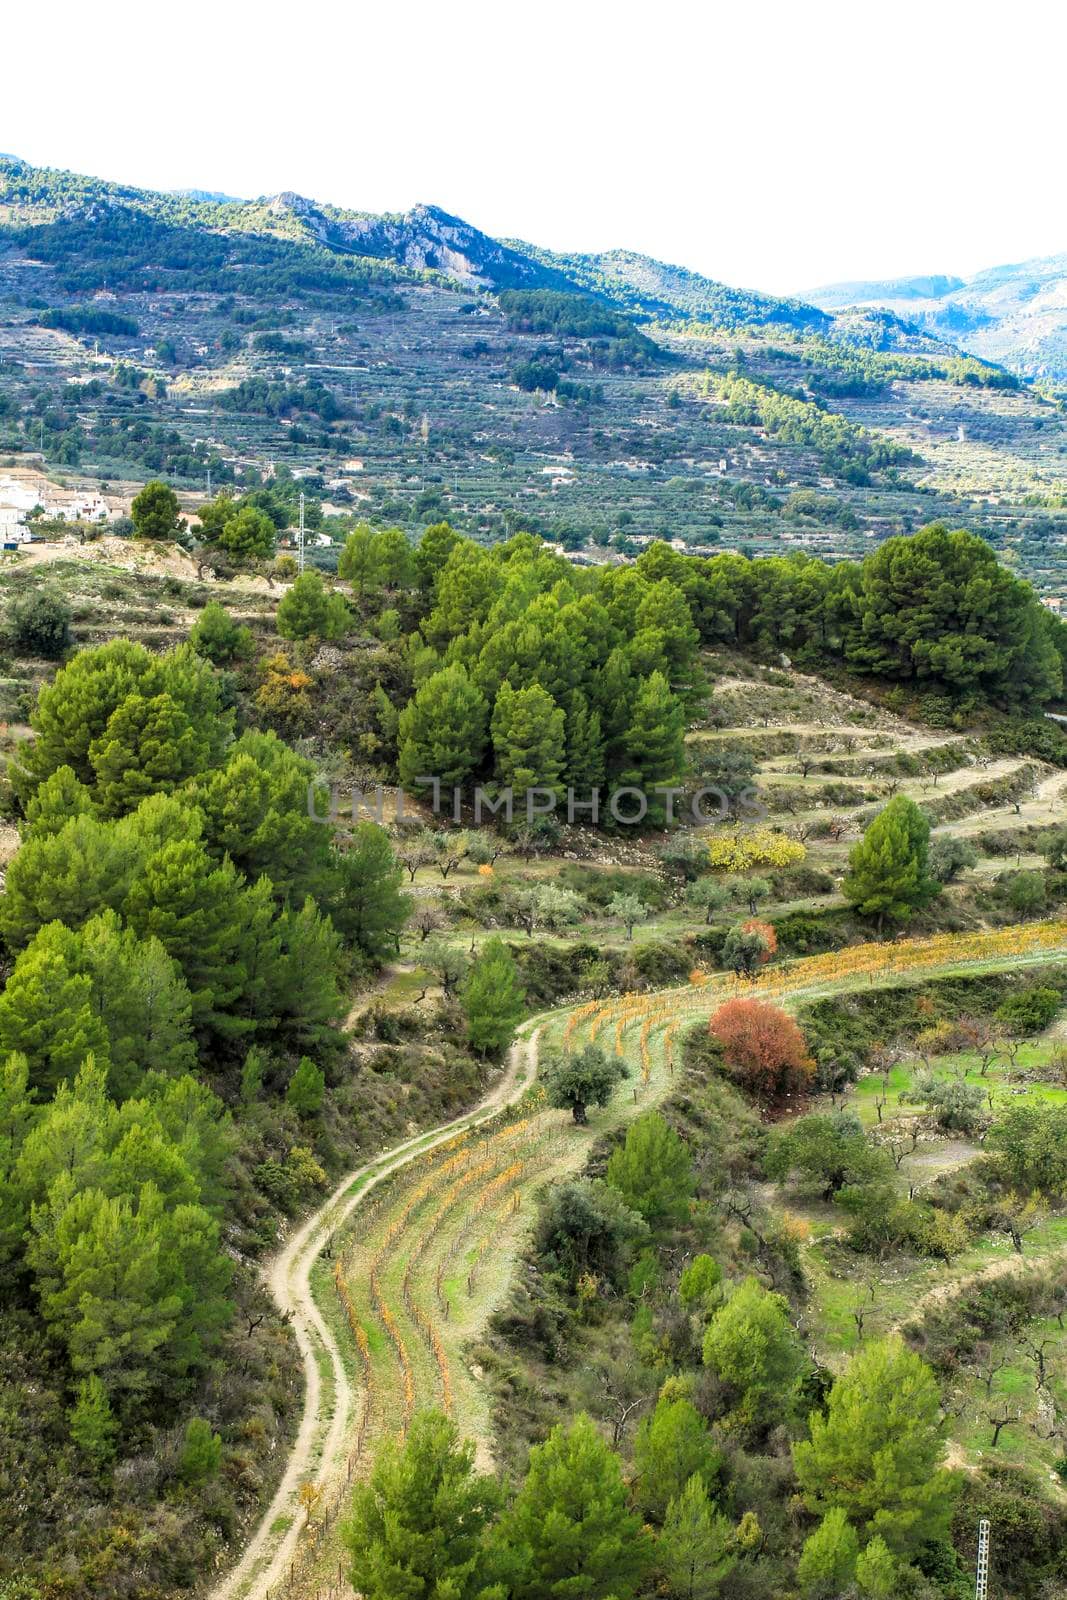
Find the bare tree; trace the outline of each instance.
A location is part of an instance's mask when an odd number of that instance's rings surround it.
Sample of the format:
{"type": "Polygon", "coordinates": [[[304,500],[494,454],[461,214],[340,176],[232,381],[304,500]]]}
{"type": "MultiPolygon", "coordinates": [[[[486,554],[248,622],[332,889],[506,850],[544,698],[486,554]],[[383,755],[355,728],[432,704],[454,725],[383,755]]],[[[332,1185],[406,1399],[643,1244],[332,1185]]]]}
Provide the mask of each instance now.
{"type": "Polygon", "coordinates": [[[993,1429],[990,1447],[997,1448],[1001,1432],[1005,1427],[1018,1422],[1020,1414],[1018,1410],[1013,1410],[1005,1406],[997,1410],[984,1413],[986,1419],[993,1429]]]}
{"type": "Polygon", "coordinates": [[[1050,1335],[1039,1342],[1025,1338],[1022,1342],[1024,1350],[1034,1363],[1037,1389],[1042,1389],[1046,1387],[1047,1382],[1046,1351],[1049,1345],[1054,1342],[1050,1335]]]}

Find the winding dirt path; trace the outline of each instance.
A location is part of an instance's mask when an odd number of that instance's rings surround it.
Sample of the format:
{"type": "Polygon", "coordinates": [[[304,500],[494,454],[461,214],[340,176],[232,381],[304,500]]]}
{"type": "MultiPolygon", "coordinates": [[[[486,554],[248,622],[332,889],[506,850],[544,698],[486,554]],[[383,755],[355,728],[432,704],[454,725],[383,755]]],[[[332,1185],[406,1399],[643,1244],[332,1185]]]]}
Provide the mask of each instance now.
{"type": "Polygon", "coordinates": [[[310,1478],[328,1485],[344,1465],[357,1392],[348,1374],[338,1344],[314,1300],[310,1280],[312,1269],[327,1241],[378,1183],[402,1166],[455,1135],[492,1117],[523,1092],[536,1074],[539,1019],[534,1018],[510,1050],[505,1075],[471,1112],[398,1144],[365,1165],[347,1174],[320,1208],[297,1231],[265,1269],[264,1278],[280,1311],[291,1318],[304,1366],[305,1392],[303,1415],[281,1482],[236,1565],[210,1590],[208,1600],[265,1600],[270,1590],[282,1582],[295,1555],[301,1529],[300,1486],[310,1478]]]}

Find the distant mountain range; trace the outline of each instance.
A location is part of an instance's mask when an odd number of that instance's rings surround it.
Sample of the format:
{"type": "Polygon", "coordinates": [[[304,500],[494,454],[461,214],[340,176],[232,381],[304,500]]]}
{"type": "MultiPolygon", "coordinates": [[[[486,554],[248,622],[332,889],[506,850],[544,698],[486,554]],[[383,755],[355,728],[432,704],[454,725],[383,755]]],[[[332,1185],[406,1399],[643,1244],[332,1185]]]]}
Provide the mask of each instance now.
{"type": "MultiPolygon", "coordinates": [[[[102,263],[111,249],[106,235],[116,235],[119,255],[134,241],[150,263],[179,261],[186,248],[202,256],[208,240],[219,268],[255,247],[262,253],[291,243],[335,258],[335,270],[358,274],[360,261],[384,278],[437,273],[476,289],[550,289],[590,295],[638,315],[674,322],[706,322],[728,329],[781,326],[802,334],[823,334],[872,349],[918,352],[947,344],[1033,377],[1067,378],[1067,255],[996,268],[967,279],[943,275],[829,285],[800,300],[741,289],[625,249],[584,254],[555,252],[520,240],[499,240],[435,205],[419,204],[403,214],[372,214],[325,204],[292,192],[245,200],[202,188],[160,193],[61,171],[36,168],[15,157],[0,156],[0,228],[38,231],[44,246],[51,226],[52,261],[86,253],[85,227],[100,241],[87,251],[102,263]]],[[[76,287],[91,287],[84,271],[76,287]]]]}
{"type": "Polygon", "coordinates": [[[342,255],[388,263],[404,272],[439,272],[468,285],[489,289],[536,288],[588,293],[646,315],[711,321],[727,327],[778,323],[805,331],[828,331],[834,319],[813,305],[731,287],[676,266],[623,250],[585,255],[563,255],[519,241],[497,241],[473,225],[433,205],[417,205],[405,213],[377,215],[336,207],[288,191],[247,201],[200,188],[164,193],[124,186],[66,172],[35,168],[15,157],[0,157],[0,224],[19,227],[86,221],[105,225],[108,213],[137,214],[167,228],[234,236],[257,235],[304,243],[342,255]]]}
{"type": "Polygon", "coordinates": [[[807,298],[826,311],[836,313],[847,306],[886,308],[938,337],[986,359],[1002,364],[1030,378],[1067,379],[1067,253],[988,269],[968,278],[934,275],[834,284],[812,291],[807,298]]]}

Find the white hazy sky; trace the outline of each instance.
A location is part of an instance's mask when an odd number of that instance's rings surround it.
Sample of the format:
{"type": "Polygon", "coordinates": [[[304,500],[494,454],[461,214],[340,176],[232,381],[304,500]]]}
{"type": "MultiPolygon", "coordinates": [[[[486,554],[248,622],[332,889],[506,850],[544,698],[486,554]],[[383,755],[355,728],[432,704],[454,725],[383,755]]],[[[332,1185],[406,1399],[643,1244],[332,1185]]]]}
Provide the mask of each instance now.
{"type": "Polygon", "coordinates": [[[9,6],[1,34],[0,151],[149,188],[201,187],[249,197],[285,189],[364,210],[401,210],[420,200],[436,203],[496,235],[517,236],[559,249],[633,248],[734,283],[786,293],[833,280],[935,271],[960,272],[1067,249],[1062,193],[1065,140],[1062,83],[1067,11],[1050,1],[1017,0],[1006,10],[947,0],[898,0],[891,6],[821,0],[785,5],[571,3],[349,4],[157,4],[55,0],[51,7],[9,6]]]}

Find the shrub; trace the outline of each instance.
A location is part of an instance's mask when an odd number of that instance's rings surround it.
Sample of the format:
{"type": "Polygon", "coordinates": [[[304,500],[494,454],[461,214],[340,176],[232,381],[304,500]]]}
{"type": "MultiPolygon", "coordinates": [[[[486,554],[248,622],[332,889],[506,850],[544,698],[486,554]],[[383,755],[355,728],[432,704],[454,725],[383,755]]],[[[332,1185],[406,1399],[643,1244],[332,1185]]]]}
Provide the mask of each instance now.
{"type": "Polygon", "coordinates": [[[1059,991],[1046,986],[1034,986],[1007,998],[996,1010],[996,1019],[1016,1034],[1025,1036],[1041,1032],[1050,1025],[1055,1018],[1062,1003],[1062,997],[1059,991]]]}
{"type": "Polygon", "coordinates": [[[803,1033],[792,1018],[778,1007],[751,999],[736,999],[727,1002],[716,1011],[709,1024],[710,1032],[722,1045],[724,1061],[734,1077],[746,1090],[761,1100],[774,1101],[803,1088],[810,1082],[814,1072],[814,1063],[809,1055],[803,1033]]]}
{"type": "Polygon", "coordinates": [[[9,615],[9,626],[14,645],[18,650],[50,660],[59,660],[69,647],[71,641],[70,626],[72,615],[70,606],[61,594],[44,589],[12,603],[9,615]]]}

